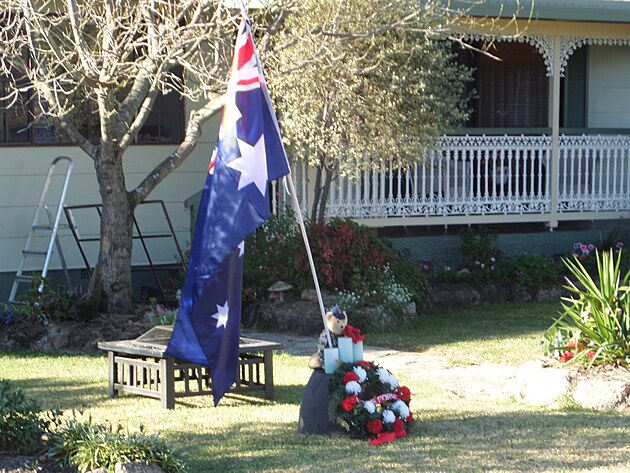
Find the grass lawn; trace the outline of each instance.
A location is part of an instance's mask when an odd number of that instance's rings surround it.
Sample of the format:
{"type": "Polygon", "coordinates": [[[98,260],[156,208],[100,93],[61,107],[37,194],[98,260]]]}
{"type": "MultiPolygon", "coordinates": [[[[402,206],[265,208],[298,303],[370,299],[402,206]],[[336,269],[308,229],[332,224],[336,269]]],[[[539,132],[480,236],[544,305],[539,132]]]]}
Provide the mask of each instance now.
{"type": "MultiPolygon", "coordinates": [[[[270,402],[258,397],[228,396],[215,409],[210,397],[177,401],[175,410],[160,410],[159,401],[126,395],[111,400],[107,396],[106,357],[47,355],[29,353],[2,353],[0,357],[0,377],[11,379],[48,408],[76,409],[85,407],[84,415],[100,423],[120,424],[133,431],[142,424],[149,433],[158,433],[186,452],[191,472],[259,472],[302,471],[306,472],[457,471],[630,471],[630,414],[568,409],[552,410],[530,407],[510,401],[475,401],[459,398],[442,387],[423,381],[421,373],[395,373],[412,391],[411,407],[417,421],[406,439],[377,447],[343,436],[307,436],[296,433],[301,394],[310,374],[306,358],[282,354],[275,357],[276,401],[270,402]]],[[[429,349],[460,361],[489,361],[516,364],[538,357],[538,342],[559,304],[514,304],[483,307],[435,314],[396,332],[368,335],[368,343],[420,351],[429,349]]]]}

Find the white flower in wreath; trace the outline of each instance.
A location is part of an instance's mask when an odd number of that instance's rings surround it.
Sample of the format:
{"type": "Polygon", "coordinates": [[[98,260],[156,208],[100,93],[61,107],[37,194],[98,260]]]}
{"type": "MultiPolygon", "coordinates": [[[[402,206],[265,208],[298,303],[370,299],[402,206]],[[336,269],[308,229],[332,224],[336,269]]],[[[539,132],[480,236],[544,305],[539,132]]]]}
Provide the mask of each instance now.
{"type": "Polygon", "coordinates": [[[354,394],[358,394],[362,391],[361,387],[359,383],[355,381],[348,381],[350,382],[346,383],[345,388],[346,393],[353,395],[354,394]]]}
{"type": "Polygon", "coordinates": [[[386,384],[390,382],[389,381],[391,374],[389,371],[384,368],[378,368],[377,373],[382,384],[386,384]]]}
{"type": "Polygon", "coordinates": [[[376,410],[376,405],[371,401],[365,401],[363,404],[363,406],[368,413],[370,414],[374,414],[376,410]]]}
{"type": "Polygon", "coordinates": [[[396,418],[394,412],[388,409],[382,411],[383,422],[387,424],[388,423],[394,423],[396,418]]]}
{"type": "Polygon", "coordinates": [[[399,384],[396,376],[392,374],[390,374],[389,383],[393,389],[397,388],[399,384]]]}
{"type": "Polygon", "coordinates": [[[359,366],[355,366],[353,369],[354,373],[358,376],[358,379],[359,383],[363,383],[367,378],[367,373],[363,367],[359,366]]]}
{"type": "Polygon", "coordinates": [[[398,400],[392,405],[392,409],[395,413],[396,411],[400,417],[404,420],[406,420],[409,416],[410,412],[408,407],[405,402],[401,401],[403,400],[398,400]]]}

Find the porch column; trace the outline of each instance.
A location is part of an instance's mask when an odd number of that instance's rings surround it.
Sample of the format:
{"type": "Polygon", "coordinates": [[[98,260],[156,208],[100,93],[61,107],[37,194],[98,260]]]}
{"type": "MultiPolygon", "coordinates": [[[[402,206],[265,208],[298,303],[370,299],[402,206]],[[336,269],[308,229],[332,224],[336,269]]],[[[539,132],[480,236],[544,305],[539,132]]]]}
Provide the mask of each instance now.
{"type": "Polygon", "coordinates": [[[550,207],[549,218],[547,225],[551,231],[558,226],[559,163],[559,144],[560,100],[560,71],[561,37],[558,35],[553,35],[553,61],[550,96],[550,121],[552,132],[551,165],[549,176],[550,207]]]}

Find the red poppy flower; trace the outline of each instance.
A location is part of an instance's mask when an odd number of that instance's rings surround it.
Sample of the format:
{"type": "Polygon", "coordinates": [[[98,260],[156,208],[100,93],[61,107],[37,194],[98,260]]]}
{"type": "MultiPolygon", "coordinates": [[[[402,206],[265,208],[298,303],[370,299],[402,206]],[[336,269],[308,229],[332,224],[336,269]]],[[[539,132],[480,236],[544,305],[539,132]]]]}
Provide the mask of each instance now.
{"type": "Polygon", "coordinates": [[[573,358],[574,354],[572,351],[566,351],[568,352],[563,352],[559,359],[560,359],[561,362],[567,362],[573,358]]]}
{"type": "Polygon", "coordinates": [[[342,402],[342,406],[345,411],[348,412],[352,411],[358,402],[358,396],[354,395],[354,396],[344,398],[342,402]]]}
{"type": "Polygon", "coordinates": [[[404,386],[399,386],[398,389],[398,394],[403,401],[409,401],[411,396],[410,389],[404,386]]]}
{"type": "Polygon", "coordinates": [[[357,364],[362,366],[367,370],[371,369],[372,368],[372,364],[371,363],[367,361],[361,360],[362,361],[358,361],[357,364]]]}
{"type": "Polygon", "coordinates": [[[381,432],[382,430],[382,421],[377,419],[376,420],[372,420],[368,421],[367,426],[368,431],[372,433],[373,434],[377,434],[381,432]]]}
{"type": "Polygon", "coordinates": [[[591,361],[593,360],[596,354],[596,352],[591,350],[591,351],[588,352],[587,355],[588,360],[591,361]]]}
{"type": "Polygon", "coordinates": [[[352,371],[345,373],[343,380],[344,385],[351,381],[357,381],[358,383],[358,375],[352,371]]]}

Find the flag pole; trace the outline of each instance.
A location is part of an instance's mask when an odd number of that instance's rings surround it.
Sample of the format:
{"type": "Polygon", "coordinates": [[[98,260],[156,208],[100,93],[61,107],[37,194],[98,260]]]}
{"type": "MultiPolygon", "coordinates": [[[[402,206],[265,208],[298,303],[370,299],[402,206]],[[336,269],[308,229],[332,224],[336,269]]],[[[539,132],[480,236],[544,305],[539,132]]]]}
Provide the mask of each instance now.
{"type": "Polygon", "coordinates": [[[285,177],[289,183],[289,190],[293,201],[306,250],[314,283],[323,322],[326,335],[329,346],[332,347],[332,343],[330,333],[326,323],[326,315],[323,300],[313,259],[301,211],[294,185],[291,172],[285,177]]]}
{"type": "MultiPolygon", "coordinates": [[[[321,292],[309,242],[300,207],[290,170],[289,174],[284,177],[288,180],[290,189],[289,192],[292,197],[298,221],[304,242],[317,296],[319,306],[326,335],[329,347],[332,347],[332,342],[329,330],[326,323],[326,313],[321,292]]],[[[249,18],[247,14],[247,8],[244,0],[241,0],[240,5],[243,18],[249,23],[249,18]]],[[[280,136],[279,127],[276,116],[272,113],[272,117],[276,128],[280,136]]],[[[261,86],[267,88],[265,82],[261,82],[261,86]]],[[[258,67],[261,68],[260,62],[258,59],[258,67]]],[[[255,51],[256,57],[259,58],[257,51],[255,51]]],[[[256,50],[255,42],[254,49],[256,50]]],[[[268,93],[266,96],[269,97],[268,93]]]]}

